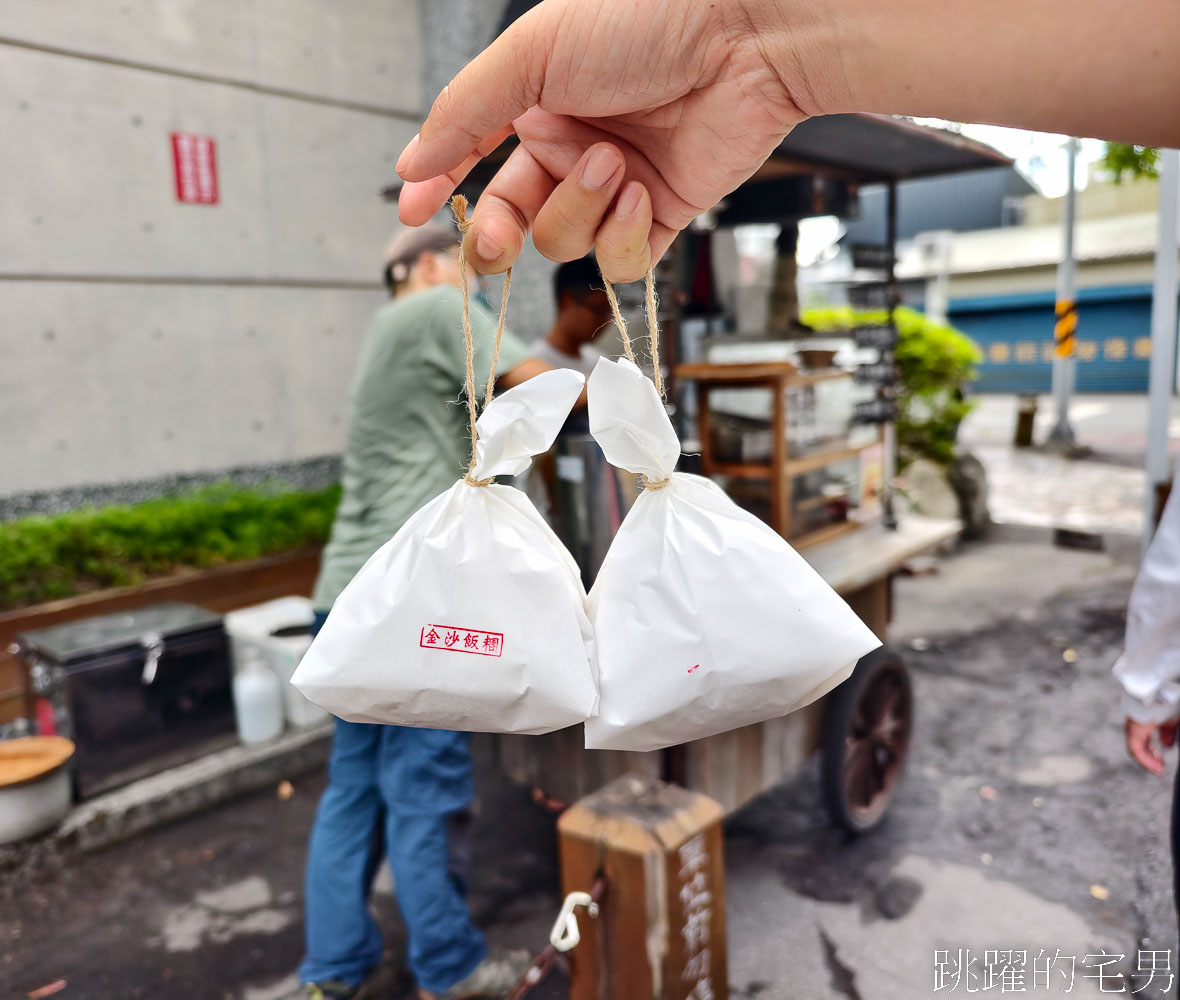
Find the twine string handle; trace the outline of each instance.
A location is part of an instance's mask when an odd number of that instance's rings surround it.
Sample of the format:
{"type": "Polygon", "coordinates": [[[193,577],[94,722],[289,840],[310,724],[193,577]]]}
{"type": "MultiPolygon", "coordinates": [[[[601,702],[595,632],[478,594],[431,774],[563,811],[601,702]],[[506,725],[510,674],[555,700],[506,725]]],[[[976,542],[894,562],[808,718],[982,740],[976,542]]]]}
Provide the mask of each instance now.
{"type": "MultiPolygon", "coordinates": [[[[469,485],[483,487],[492,483],[495,478],[477,479],[473,474],[476,462],[478,436],[474,362],[474,343],[471,326],[466,253],[461,240],[459,251],[459,267],[463,309],[462,318],[466,355],[465,391],[469,418],[471,443],[471,454],[465,480],[469,485]]],[[[512,275],[512,267],[506,272],[494,342],[491,364],[483,396],[483,408],[487,408],[494,396],[495,382],[503,334],[512,275]]],[[[457,194],[451,200],[451,206],[460,235],[465,235],[471,227],[471,221],[467,213],[468,202],[463,195],[457,194]]]]}
{"type": "MultiPolygon", "coordinates": [[[[653,270],[650,266],[645,275],[645,310],[653,369],[653,379],[659,399],[664,400],[664,388],[659,358],[659,346],[660,334],[658,318],[658,307],[653,270]]],[[[626,357],[633,363],[638,365],[626,322],[622,315],[617,296],[611,282],[602,275],[603,284],[611,308],[614,321],[619,331],[626,357]]],[[[645,489],[655,491],[665,489],[670,484],[670,477],[654,480],[642,474],[641,479],[645,489]]]]}

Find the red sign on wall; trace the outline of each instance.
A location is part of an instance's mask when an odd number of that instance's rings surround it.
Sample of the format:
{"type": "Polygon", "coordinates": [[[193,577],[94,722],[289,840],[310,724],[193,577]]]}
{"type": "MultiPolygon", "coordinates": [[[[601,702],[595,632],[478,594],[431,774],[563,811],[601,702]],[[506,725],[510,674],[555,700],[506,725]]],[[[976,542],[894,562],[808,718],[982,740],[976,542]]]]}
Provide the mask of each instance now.
{"type": "Polygon", "coordinates": [[[171,138],[173,154],[176,194],[177,200],[182,203],[213,204],[218,203],[218,187],[216,165],[215,143],[214,138],[187,133],[172,133],[171,138]]]}

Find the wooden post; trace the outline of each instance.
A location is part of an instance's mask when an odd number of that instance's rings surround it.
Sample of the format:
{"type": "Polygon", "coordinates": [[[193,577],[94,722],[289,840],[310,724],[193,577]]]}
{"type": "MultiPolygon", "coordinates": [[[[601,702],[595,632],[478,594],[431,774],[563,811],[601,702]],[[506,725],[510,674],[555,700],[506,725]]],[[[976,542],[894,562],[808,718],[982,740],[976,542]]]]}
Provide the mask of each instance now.
{"type": "Polygon", "coordinates": [[[589,891],[600,874],[606,878],[606,890],[598,919],[580,918],[582,941],[569,955],[571,1000],[727,1000],[727,979],[722,808],[709,797],[647,777],[628,773],[579,801],[562,815],[558,823],[563,891],[589,891]]]}

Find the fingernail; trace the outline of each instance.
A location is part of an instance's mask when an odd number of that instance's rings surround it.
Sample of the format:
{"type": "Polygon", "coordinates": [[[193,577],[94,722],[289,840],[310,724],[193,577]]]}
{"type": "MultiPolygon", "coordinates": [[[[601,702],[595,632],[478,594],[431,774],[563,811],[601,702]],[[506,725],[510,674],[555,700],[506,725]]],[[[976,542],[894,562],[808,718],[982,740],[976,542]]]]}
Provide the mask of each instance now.
{"type": "Polygon", "coordinates": [[[504,248],[499,246],[488,238],[486,235],[481,232],[476,235],[475,244],[476,250],[478,254],[483,260],[488,261],[496,260],[504,254],[504,248]]]}
{"type": "Polygon", "coordinates": [[[624,187],[617,202],[615,213],[617,217],[626,219],[635,213],[640,203],[643,189],[639,183],[633,182],[624,187]]]}
{"type": "Polygon", "coordinates": [[[618,154],[612,149],[607,146],[596,150],[592,153],[582,171],[582,184],[589,189],[599,189],[606,185],[616,173],[621,165],[621,160],[618,154]]]}
{"type": "Polygon", "coordinates": [[[408,164],[413,157],[419,142],[419,136],[417,133],[405,147],[398,160],[395,166],[395,171],[400,175],[402,171],[408,164]]]}

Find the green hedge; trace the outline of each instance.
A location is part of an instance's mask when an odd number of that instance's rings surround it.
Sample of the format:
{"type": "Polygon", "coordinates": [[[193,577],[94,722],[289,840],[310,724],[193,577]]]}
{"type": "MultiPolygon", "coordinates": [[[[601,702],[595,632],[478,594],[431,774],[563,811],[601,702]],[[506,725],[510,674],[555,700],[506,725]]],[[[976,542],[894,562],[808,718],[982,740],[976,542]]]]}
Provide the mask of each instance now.
{"type": "Polygon", "coordinates": [[[0,524],[0,610],[66,597],[96,588],[130,585],[184,567],[206,567],[278,553],[326,541],[339,498],[339,486],[306,492],[218,485],[181,495],[164,497],[132,505],[83,509],[54,516],[33,516],[0,524]]]}
{"type": "MultiPolygon", "coordinates": [[[[965,395],[966,386],[976,377],[975,365],[983,359],[978,346],[967,335],[951,326],[935,322],[916,310],[903,307],[894,310],[894,321],[898,331],[895,359],[899,373],[897,435],[903,462],[918,455],[946,465],[953,459],[959,425],[975,405],[965,395]]],[[[854,312],[850,307],[806,310],[801,317],[804,322],[819,331],[843,330],[856,326],[888,322],[886,311],[854,312]]]]}

